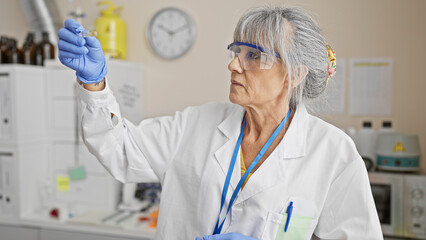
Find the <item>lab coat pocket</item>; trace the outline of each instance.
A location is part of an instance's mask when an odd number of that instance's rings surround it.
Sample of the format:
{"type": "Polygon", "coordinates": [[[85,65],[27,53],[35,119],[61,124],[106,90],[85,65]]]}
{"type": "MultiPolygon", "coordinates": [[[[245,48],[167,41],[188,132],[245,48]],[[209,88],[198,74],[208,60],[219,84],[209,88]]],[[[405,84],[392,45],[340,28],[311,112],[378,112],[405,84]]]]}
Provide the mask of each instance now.
{"type": "Polygon", "coordinates": [[[262,235],[261,239],[264,240],[308,240],[312,237],[309,235],[313,219],[313,217],[302,216],[292,215],[290,219],[289,225],[287,230],[285,233],[285,226],[287,219],[287,214],[282,214],[271,212],[269,212],[266,222],[265,228],[262,235]]]}

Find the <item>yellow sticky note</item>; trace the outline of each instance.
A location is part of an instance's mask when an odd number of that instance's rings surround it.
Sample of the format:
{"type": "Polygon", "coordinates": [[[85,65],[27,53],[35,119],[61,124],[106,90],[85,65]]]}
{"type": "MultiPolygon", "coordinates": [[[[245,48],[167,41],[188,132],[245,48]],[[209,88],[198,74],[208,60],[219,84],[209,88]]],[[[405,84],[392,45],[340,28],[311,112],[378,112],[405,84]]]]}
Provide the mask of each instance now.
{"type": "Polygon", "coordinates": [[[68,176],[57,176],[57,190],[60,191],[69,191],[69,187],[70,179],[68,176]]]}

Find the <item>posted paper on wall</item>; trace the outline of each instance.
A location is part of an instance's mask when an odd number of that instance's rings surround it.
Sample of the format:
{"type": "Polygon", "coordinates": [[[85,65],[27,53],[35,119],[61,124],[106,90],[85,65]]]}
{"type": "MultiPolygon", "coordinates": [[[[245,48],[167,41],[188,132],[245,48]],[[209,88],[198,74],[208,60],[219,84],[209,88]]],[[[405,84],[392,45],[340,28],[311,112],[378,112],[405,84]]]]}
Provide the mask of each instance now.
{"type": "Polygon", "coordinates": [[[354,115],[388,115],[392,114],[393,82],[393,60],[390,58],[368,58],[366,59],[350,59],[350,66],[349,89],[349,114],[354,115]]]}

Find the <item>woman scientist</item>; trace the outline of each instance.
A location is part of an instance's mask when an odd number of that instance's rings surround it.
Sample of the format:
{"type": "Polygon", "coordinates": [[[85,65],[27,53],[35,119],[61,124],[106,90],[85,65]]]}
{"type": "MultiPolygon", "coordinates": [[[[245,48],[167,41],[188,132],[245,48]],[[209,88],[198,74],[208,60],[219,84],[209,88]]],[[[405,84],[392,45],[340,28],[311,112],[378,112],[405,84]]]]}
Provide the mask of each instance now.
{"type": "Polygon", "coordinates": [[[372,196],[366,170],[362,160],[350,138],[337,128],[309,114],[303,103],[319,96],[325,89],[332,70],[329,71],[330,59],[326,42],[314,20],[302,10],[297,8],[264,7],[249,11],[239,20],[234,33],[234,42],[227,46],[230,56],[230,103],[213,103],[197,107],[189,107],[172,117],[161,117],[144,120],[137,126],[121,117],[118,104],[105,79],[107,71],[104,55],[97,39],[93,37],[81,37],[84,28],[73,20],[65,20],[65,27],[59,31],[59,58],[63,64],[75,70],[80,86],[79,93],[83,138],[87,147],[116,179],[123,182],[161,182],[162,192],[156,239],[242,239],[260,239],[264,240],[287,239],[382,239],[380,226],[372,196]]]}

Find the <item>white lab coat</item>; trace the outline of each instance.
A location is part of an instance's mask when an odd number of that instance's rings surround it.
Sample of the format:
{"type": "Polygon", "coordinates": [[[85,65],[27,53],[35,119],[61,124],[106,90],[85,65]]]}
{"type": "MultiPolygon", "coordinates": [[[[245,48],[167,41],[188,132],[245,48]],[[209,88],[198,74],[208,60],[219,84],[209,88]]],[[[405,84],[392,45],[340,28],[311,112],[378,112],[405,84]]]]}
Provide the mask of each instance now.
{"type": "MultiPolygon", "coordinates": [[[[193,240],[197,236],[212,234],[218,216],[222,190],[233,152],[240,130],[244,109],[240,106],[229,103],[213,103],[198,107],[189,107],[171,117],[161,117],[144,120],[137,126],[121,117],[119,107],[108,85],[102,92],[90,92],[79,86],[81,127],[84,141],[89,150],[116,179],[123,182],[161,182],[162,191],[156,239],[168,240],[172,239],[193,240]],[[112,120],[110,113],[114,114],[112,120]]],[[[250,178],[244,188],[239,194],[225,222],[222,232],[237,232],[261,240],[290,239],[339,239],[370,240],[383,239],[377,214],[372,196],[365,166],[351,139],[340,130],[316,117],[309,115],[303,104],[300,104],[282,141],[268,158],[250,178]],[[291,200],[295,204],[288,232],[284,234],[285,212],[291,200]],[[302,232],[298,237],[289,233],[302,232]]],[[[229,200],[241,176],[240,161],[236,161],[232,176],[224,209],[227,209],[229,200]]]]}

